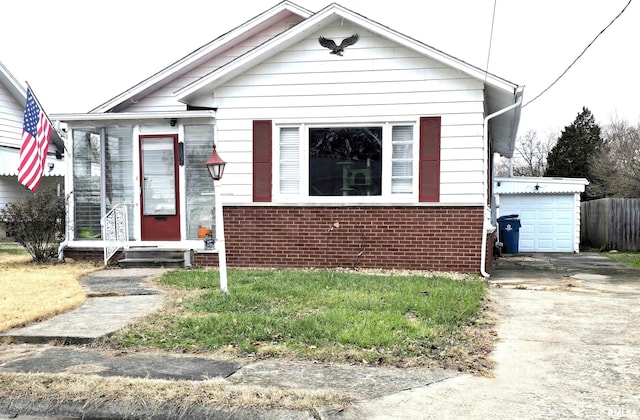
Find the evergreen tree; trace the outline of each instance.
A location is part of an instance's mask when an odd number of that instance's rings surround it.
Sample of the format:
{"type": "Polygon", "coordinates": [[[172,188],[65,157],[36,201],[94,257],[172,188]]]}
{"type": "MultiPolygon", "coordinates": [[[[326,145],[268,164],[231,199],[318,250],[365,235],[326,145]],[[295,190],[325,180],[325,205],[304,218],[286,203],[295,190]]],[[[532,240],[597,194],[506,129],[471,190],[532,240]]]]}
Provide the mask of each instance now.
{"type": "MultiPolygon", "coordinates": [[[[602,147],[603,141],[601,137],[601,129],[596,123],[591,111],[583,106],[582,112],[578,114],[574,122],[570,125],[565,127],[552,150],[548,153],[545,176],[570,177],[585,178],[592,182],[594,179],[591,169],[591,161],[595,157],[602,147]]],[[[587,193],[582,199],[593,198],[599,198],[587,193]]]]}

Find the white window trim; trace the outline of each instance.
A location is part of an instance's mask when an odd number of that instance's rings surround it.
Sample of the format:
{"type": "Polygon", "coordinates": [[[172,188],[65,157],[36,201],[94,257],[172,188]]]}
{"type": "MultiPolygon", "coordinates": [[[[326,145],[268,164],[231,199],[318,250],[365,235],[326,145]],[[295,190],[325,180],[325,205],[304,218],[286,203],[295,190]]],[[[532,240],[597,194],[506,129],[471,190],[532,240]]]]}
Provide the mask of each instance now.
{"type": "Polygon", "coordinates": [[[272,202],[277,203],[318,204],[352,204],[409,203],[417,202],[418,198],[419,178],[419,119],[405,120],[378,122],[338,123],[302,123],[296,124],[275,122],[273,132],[274,145],[272,152],[272,202]],[[365,127],[368,126],[382,126],[383,136],[382,161],[382,194],[375,196],[308,196],[309,160],[308,156],[309,150],[308,134],[309,128],[336,127],[365,127]],[[391,194],[392,146],[392,126],[409,125],[413,127],[413,180],[411,193],[397,194],[391,194]],[[280,189],[280,128],[299,128],[300,142],[299,154],[300,162],[300,185],[298,194],[281,194],[280,189]]]}

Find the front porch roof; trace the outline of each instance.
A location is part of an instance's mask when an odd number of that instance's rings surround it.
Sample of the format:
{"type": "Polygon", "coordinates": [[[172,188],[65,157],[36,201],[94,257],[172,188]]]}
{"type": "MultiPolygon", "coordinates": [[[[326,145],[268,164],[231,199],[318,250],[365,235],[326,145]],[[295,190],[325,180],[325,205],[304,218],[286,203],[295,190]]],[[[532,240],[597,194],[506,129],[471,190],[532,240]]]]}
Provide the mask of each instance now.
{"type": "Polygon", "coordinates": [[[189,111],[172,111],[150,112],[135,112],[113,113],[80,113],[58,114],[52,114],[51,118],[58,121],[69,124],[79,123],[92,124],[111,124],[124,121],[133,122],[140,121],[167,120],[168,123],[173,119],[179,120],[190,119],[215,119],[216,113],[214,110],[191,110],[189,111]]]}

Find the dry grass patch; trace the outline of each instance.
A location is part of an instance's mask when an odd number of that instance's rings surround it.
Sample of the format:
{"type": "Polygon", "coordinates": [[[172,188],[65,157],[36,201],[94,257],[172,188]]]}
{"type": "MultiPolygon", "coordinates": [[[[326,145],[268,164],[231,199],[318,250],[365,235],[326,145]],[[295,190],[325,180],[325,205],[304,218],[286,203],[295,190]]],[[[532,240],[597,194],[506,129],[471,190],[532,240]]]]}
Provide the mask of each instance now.
{"type": "Polygon", "coordinates": [[[282,389],[259,386],[233,385],[224,379],[218,378],[200,382],[138,379],[115,377],[60,375],[0,373],[0,399],[7,404],[15,402],[32,405],[54,405],[62,403],[81,403],[86,410],[94,409],[115,401],[123,411],[131,413],[142,411],[170,412],[181,418],[191,409],[207,407],[234,407],[281,408],[297,410],[310,410],[314,408],[331,404],[347,404],[352,400],[343,394],[328,390],[316,390],[282,389]]]}
{"type": "Polygon", "coordinates": [[[29,255],[14,255],[0,252],[0,289],[2,293],[0,297],[0,331],[4,331],[13,327],[24,325],[34,321],[62,313],[77,307],[83,303],[86,297],[85,292],[78,280],[83,276],[101,268],[94,264],[82,262],[67,263],[39,264],[33,263],[29,255]]]}

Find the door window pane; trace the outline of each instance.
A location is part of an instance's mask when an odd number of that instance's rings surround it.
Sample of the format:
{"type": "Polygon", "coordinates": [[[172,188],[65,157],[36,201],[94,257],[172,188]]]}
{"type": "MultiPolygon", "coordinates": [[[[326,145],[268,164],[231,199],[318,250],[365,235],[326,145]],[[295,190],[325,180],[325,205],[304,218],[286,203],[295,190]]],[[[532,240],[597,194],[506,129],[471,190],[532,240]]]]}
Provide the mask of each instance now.
{"type": "Polygon", "coordinates": [[[174,138],[154,138],[152,139],[142,139],[142,165],[143,187],[143,209],[144,215],[176,215],[175,182],[175,171],[174,138]]]}

